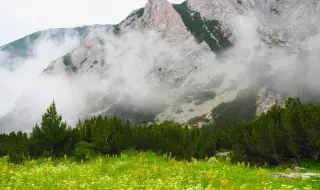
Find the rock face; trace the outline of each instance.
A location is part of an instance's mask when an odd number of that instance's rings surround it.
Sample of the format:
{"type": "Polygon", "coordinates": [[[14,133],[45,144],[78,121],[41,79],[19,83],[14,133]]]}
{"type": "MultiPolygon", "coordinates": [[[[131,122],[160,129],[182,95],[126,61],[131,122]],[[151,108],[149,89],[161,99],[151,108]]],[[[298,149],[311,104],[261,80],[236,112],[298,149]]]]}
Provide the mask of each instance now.
{"type": "Polygon", "coordinates": [[[277,177],[278,178],[284,178],[292,180],[298,178],[306,179],[311,178],[318,178],[320,181],[320,174],[318,173],[293,173],[287,174],[279,173],[277,174],[270,174],[269,177],[273,178],[277,177]]]}
{"type": "MultiPolygon", "coordinates": [[[[234,100],[241,89],[248,87],[253,83],[261,88],[256,98],[257,113],[265,112],[276,101],[280,101],[284,98],[277,89],[272,87],[277,82],[274,78],[281,69],[273,69],[279,64],[273,62],[280,54],[279,47],[287,47],[285,54],[289,54],[289,50],[295,54],[305,47],[302,42],[306,38],[315,34],[318,29],[318,9],[319,3],[315,0],[306,1],[278,0],[263,1],[259,0],[190,0],[178,5],[173,5],[165,0],[148,0],[145,7],[134,11],[123,21],[117,25],[111,25],[91,27],[82,38],[81,44],[72,51],[52,62],[44,71],[42,76],[61,77],[71,84],[68,88],[77,88],[77,97],[83,106],[71,109],[77,113],[72,117],[76,120],[98,114],[107,115],[115,115],[133,122],[143,123],[167,120],[174,120],[178,122],[186,122],[195,116],[210,115],[213,108],[224,102],[229,102],[234,100]]],[[[14,112],[21,113],[25,108],[17,106],[14,112]]],[[[10,114],[0,120],[0,124],[9,119],[10,114]]],[[[16,129],[23,129],[22,124],[17,124],[16,129]]],[[[17,102],[22,102],[28,92],[17,102]]]]}
{"type": "MultiPolygon", "coordinates": [[[[13,58],[17,59],[20,58],[25,58],[29,56],[33,56],[35,52],[32,52],[33,49],[39,42],[49,40],[55,43],[56,44],[62,44],[67,38],[71,38],[78,37],[82,38],[88,35],[89,32],[106,26],[98,25],[92,25],[90,26],[84,26],[73,28],[64,28],[50,29],[36,32],[27,36],[17,40],[11,43],[4,45],[0,47],[0,51],[8,53],[9,57],[9,58],[13,58]]],[[[8,67],[11,65],[1,65],[0,63],[0,67],[8,67]]]]}
{"type": "Polygon", "coordinates": [[[262,87],[258,93],[258,97],[257,102],[256,101],[257,107],[256,114],[258,115],[269,110],[272,105],[276,102],[278,102],[280,105],[284,103],[283,100],[285,99],[281,96],[282,95],[271,90],[268,90],[268,88],[264,87],[263,88],[262,87]]]}
{"type": "Polygon", "coordinates": [[[274,43],[275,41],[294,44],[298,43],[306,37],[316,34],[319,29],[319,1],[315,0],[306,1],[294,0],[267,0],[269,1],[261,0],[218,0],[214,1],[210,0],[189,0],[188,3],[193,10],[200,12],[201,16],[207,19],[218,19],[224,21],[228,25],[235,16],[252,13],[257,19],[259,22],[258,30],[260,31],[260,36],[268,43],[274,43]]]}
{"type": "MultiPolygon", "coordinates": [[[[20,67],[19,63],[23,60],[31,57],[38,56],[41,52],[42,46],[51,45],[59,46],[62,50],[59,50],[64,52],[62,45],[67,47],[72,46],[71,40],[76,42],[80,39],[84,38],[92,31],[98,30],[109,26],[97,25],[92,25],[90,26],[84,26],[73,28],[64,28],[50,29],[36,32],[13,42],[0,47],[0,52],[7,55],[6,60],[1,60],[1,54],[0,57],[0,68],[11,69],[9,70],[13,71],[20,67]]],[[[71,50],[67,50],[67,52],[71,50]]]]}
{"type": "MultiPolygon", "coordinates": [[[[157,1],[149,0],[143,10],[143,15],[138,15],[139,10],[131,13],[123,22],[116,26],[116,40],[104,35],[106,33],[111,34],[113,30],[109,27],[106,31],[92,35],[88,35],[80,46],[72,52],[53,62],[44,72],[48,74],[57,74],[65,72],[70,74],[81,75],[88,74],[88,72],[97,73],[106,80],[113,81],[121,81],[125,87],[128,80],[132,80],[122,76],[115,76],[111,73],[116,65],[121,65],[125,60],[123,59],[126,55],[131,56],[132,52],[140,58],[137,60],[130,60],[144,62],[146,68],[140,71],[140,77],[139,82],[146,83],[149,92],[148,97],[154,99],[154,93],[161,94],[156,102],[151,102],[157,105],[155,111],[154,108],[149,109],[144,106],[134,105],[134,109],[143,112],[141,109],[146,109],[153,114],[153,118],[157,115],[157,120],[172,119],[181,122],[185,122],[192,117],[204,114],[209,113],[213,106],[225,101],[231,100],[235,96],[227,96],[220,100],[215,101],[213,96],[205,101],[196,103],[196,98],[188,102],[176,103],[176,99],[182,96],[192,96],[191,88],[196,88],[200,90],[202,86],[208,88],[199,95],[204,94],[214,93],[215,88],[209,88],[210,84],[217,82],[211,78],[222,74],[216,71],[212,71],[211,60],[215,60],[215,54],[211,51],[209,46],[204,42],[199,44],[196,39],[187,29],[179,13],[174,9],[172,5],[165,0],[157,1]],[[127,44],[125,48],[121,47],[122,39],[133,40],[133,38],[137,39],[141,38],[140,41],[150,41],[155,43],[146,43],[142,46],[135,44],[127,44]],[[178,114],[169,110],[174,110],[179,109],[179,105],[183,107],[183,113],[178,114]],[[193,113],[185,109],[194,109],[193,113]],[[211,104],[204,106],[209,100],[211,104]]],[[[109,86],[104,86],[105,90],[119,95],[117,99],[113,101],[102,98],[94,104],[105,106],[96,108],[90,109],[89,113],[96,114],[116,114],[119,112],[114,110],[123,109],[122,103],[132,105],[132,102],[128,103],[126,97],[131,95],[118,90],[114,90],[114,85],[122,85],[117,82],[109,86]],[[118,94],[124,94],[123,97],[118,94]]],[[[126,110],[126,118],[135,120],[138,118],[131,118],[126,110]]],[[[105,92],[105,96],[110,98],[111,93],[105,92]]],[[[86,103],[91,106],[94,103],[86,103]]]]}

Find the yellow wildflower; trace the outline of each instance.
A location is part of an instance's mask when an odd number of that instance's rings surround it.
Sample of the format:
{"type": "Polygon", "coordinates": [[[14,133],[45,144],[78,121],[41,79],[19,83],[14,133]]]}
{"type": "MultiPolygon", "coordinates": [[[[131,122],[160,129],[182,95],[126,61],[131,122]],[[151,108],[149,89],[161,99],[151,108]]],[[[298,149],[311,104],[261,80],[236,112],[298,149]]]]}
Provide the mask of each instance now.
{"type": "Polygon", "coordinates": [[[248,185],[246,184],[244,184],[240,186],[240,189],[242,190],[247,189],[248,185]]]}
{"type": "Polygon", "coordinates": [[[206,189],[207,190],[215,190],[215,187],[214,189],[210,183],[206,189]]]}
{"type": "Polygon", "coordinates": [[[225,176],[224,179],[222,179],[220,183],[222,188],[227,188],[229,184],[229,182],[226,178],[225,176]]]}
{"type": "Polygon", "coordinates": [[[1,167],[1,173],[5,174],[6,173],[8,169],[7,165],[3,165],[5,166],[1,167]]]}
{"type": "Polygon", "coordinates": [[[215,176],[212,169],[210,169],[208,173],[208,177],[211,182],[214,180],[215,176]]]}
{"type": "Polygon", "coordinates": [[[137,173],[138,178],[141,178],[142,176],[142,170],[139,166],[137,173]]]}
{"type": "Polygon", "coordinates": [[[153,173],[156,175],[158,172],[158,166],[156,164],[153,168],[153,173]]]}

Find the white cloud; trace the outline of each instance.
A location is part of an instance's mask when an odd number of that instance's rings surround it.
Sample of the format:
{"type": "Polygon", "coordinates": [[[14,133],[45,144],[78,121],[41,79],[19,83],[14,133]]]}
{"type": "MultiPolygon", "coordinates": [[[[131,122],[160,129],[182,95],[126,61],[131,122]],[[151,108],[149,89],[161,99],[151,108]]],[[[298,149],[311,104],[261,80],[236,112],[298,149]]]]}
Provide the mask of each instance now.
{"type": "MultiPolygon", "coordinates": [[[[50,63],[54,60],[60,57],[73,49],[79,45],[79,40],[77,37],[71,38],[66,36],[64,43],[58,46],[52,42],[44,39],[39,39],[35,45],[32,50],[36,56],[21,60],[22,59],[16,60],[16,64],[22,65],[18,69],[14,71],[10,71],[6,69],[0,68],[0,87],[2,90],[0,101],[1,108],[0,111],[0,116],[4,115],[12,109],[13,109],[16,101],[23,93],[29,89],[38,78],[37,78],[50,63]]],[[[7,56],[4,52],[0,52],[0,64],[6,61],[7,56]]]]}
{"type": "MultiPolygon", "coordinates": [[[[1,0],[0,13],[0,23],[1,29],[0,46],[37,31],[49,28],[74,27],[75,26],[95,24],[115,24],[121,21],[135,9],[144,7],[146,0],[44,0],[1,0]]],[[[170,2],[178,3],[182,2],[182,0],[171,0],[170,2]]]]}

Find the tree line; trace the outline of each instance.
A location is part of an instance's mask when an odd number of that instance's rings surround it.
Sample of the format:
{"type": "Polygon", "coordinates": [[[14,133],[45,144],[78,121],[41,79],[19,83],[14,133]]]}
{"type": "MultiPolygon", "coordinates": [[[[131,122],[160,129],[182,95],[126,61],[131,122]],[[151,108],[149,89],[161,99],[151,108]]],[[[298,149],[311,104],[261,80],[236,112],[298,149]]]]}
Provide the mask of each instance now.
{"type": "Polygon", "coordinates": [[[133,124],[127,121],[122,121],[116,117],[110,118],[99,116],[79,122],[74,128],[69,127],[57,112],[54,101],[43,115],[40,125],[36,124],[30,135],[20,132],[0,135],[0,156],[9,156],[9,160],[15,163],[20,163],[29,158],[50,157],[58,158],[66,155],[73,156],[79,159],[89,159],[98,154],[118,154],[127,149],[149,150],[161,153],[169,153],[178,159],[204,158],[216,155],[217,151],[226,150],[231,151],[233,160],[238,161],[253,162],[259,164],[265,163],[276,165],[294,159],[298,164],[301,159],[319,159],[320,151],[320,104],[302,104],[298,98],[288,98],[283,108],[278,104],[273,105],[269,111],[258,116],[251,120],[241,121],[228,128],[217,127],[213,124],[200,128],[190,125],[179,124],[172,121],[166,121],[162,123],[149,125],[133,124]]]}

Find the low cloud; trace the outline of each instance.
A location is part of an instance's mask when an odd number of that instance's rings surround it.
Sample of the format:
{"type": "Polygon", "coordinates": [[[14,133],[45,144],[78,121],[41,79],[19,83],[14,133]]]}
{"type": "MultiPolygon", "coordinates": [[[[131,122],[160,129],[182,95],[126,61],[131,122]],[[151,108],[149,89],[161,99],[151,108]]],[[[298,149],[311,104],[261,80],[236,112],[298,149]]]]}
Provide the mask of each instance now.
{"type": "MultiPolygon", "coordinates": [[[[0,99],[0,116],[3,116],[8,113],[12,111],[16,106],[17,100],[25,93],[30,91],[34,84],[40,80],[39,76],[48,65],[52,61],[63,55],[78,46],[79,42],[79,38],[75,36],[73,37],[66,35],[62,40],[60,44],[56,44],[58,42],[49,40],[47,36],[43,36],[37,40],[34,44],[30,44],[30,47],[32,56],[26,58],[22,58],[12,57],[9,52],[0,51],[0,86],[1,90],[0,99]]],[[[36,99],[40,98],[42,97],[39,94],[36,99]]],[[[37,99],[33,102],[37,104],[37,99]]],[[[26,104],[31,102],[25,102],[26,104]]]]}
{"type": "MultiPolygon", "coordinates": [[[[72,50],[81,52],[82,50],[73,49],[80,43],[77,38],[67,38],[63,44],[58,46],[52,42],[40,40],[33,48],[36,56],[21,60],[21,67],[12,72],[6,69],[0,69],[0,88],[4,91],[0,95],[0,116],[14,111],[14,120],[6,120],[5,127],[1,126],[0,132],[7,132],[13,130],[30,131],[31,127],[40,119],[41,115],[53,99],[56,101],[58,110],[70,125],[74,126],[78,119],[89,115],[104,114],[116,105],[121,104],[143,109],[152,112],[174,103],[180,95],[191,90],[207,88],[214,78],[223,77],[223,82],[216,89],[226,89],[235,85],[241,88],[245,88],[259,81],[263,84],[275,89],[279,92],[285,92],[295,95],[301,95],[300,89],[307,89],[314,94],[320,93],[320,89],[317,84],[319,67],[318,61],[320,57],[317,52],[320,37],[316,35],[305,40],[301,45],[300,49],[277,46],[271,47],[261,41],[261,33],[258,33],[259,23],[253,14],[232,17],[231,21],[234,47],[223,53],[223,58],[218,58],[203,44],[198,46],[193,42],[182,44],[170,44],[162,39],[161,34],[151,31],[136,32],[130,31],[121,36],[115,36],[111,33],[98,33],[93,38],[97,37],[104,42],[102,46],[103,51],[101,60],[89,72],[80,69],[94,64],[89,61],[84,67],[79,67],[79,74],[70,76],[59,73],[55,75],[40,75],[47,66],[54,60],[72,50]],[[22,118],[18,114],[27,115],[22,118]]],[[[8,57],[4,54],[0,54],[0,61],[5,62],[8,57]]]]}

